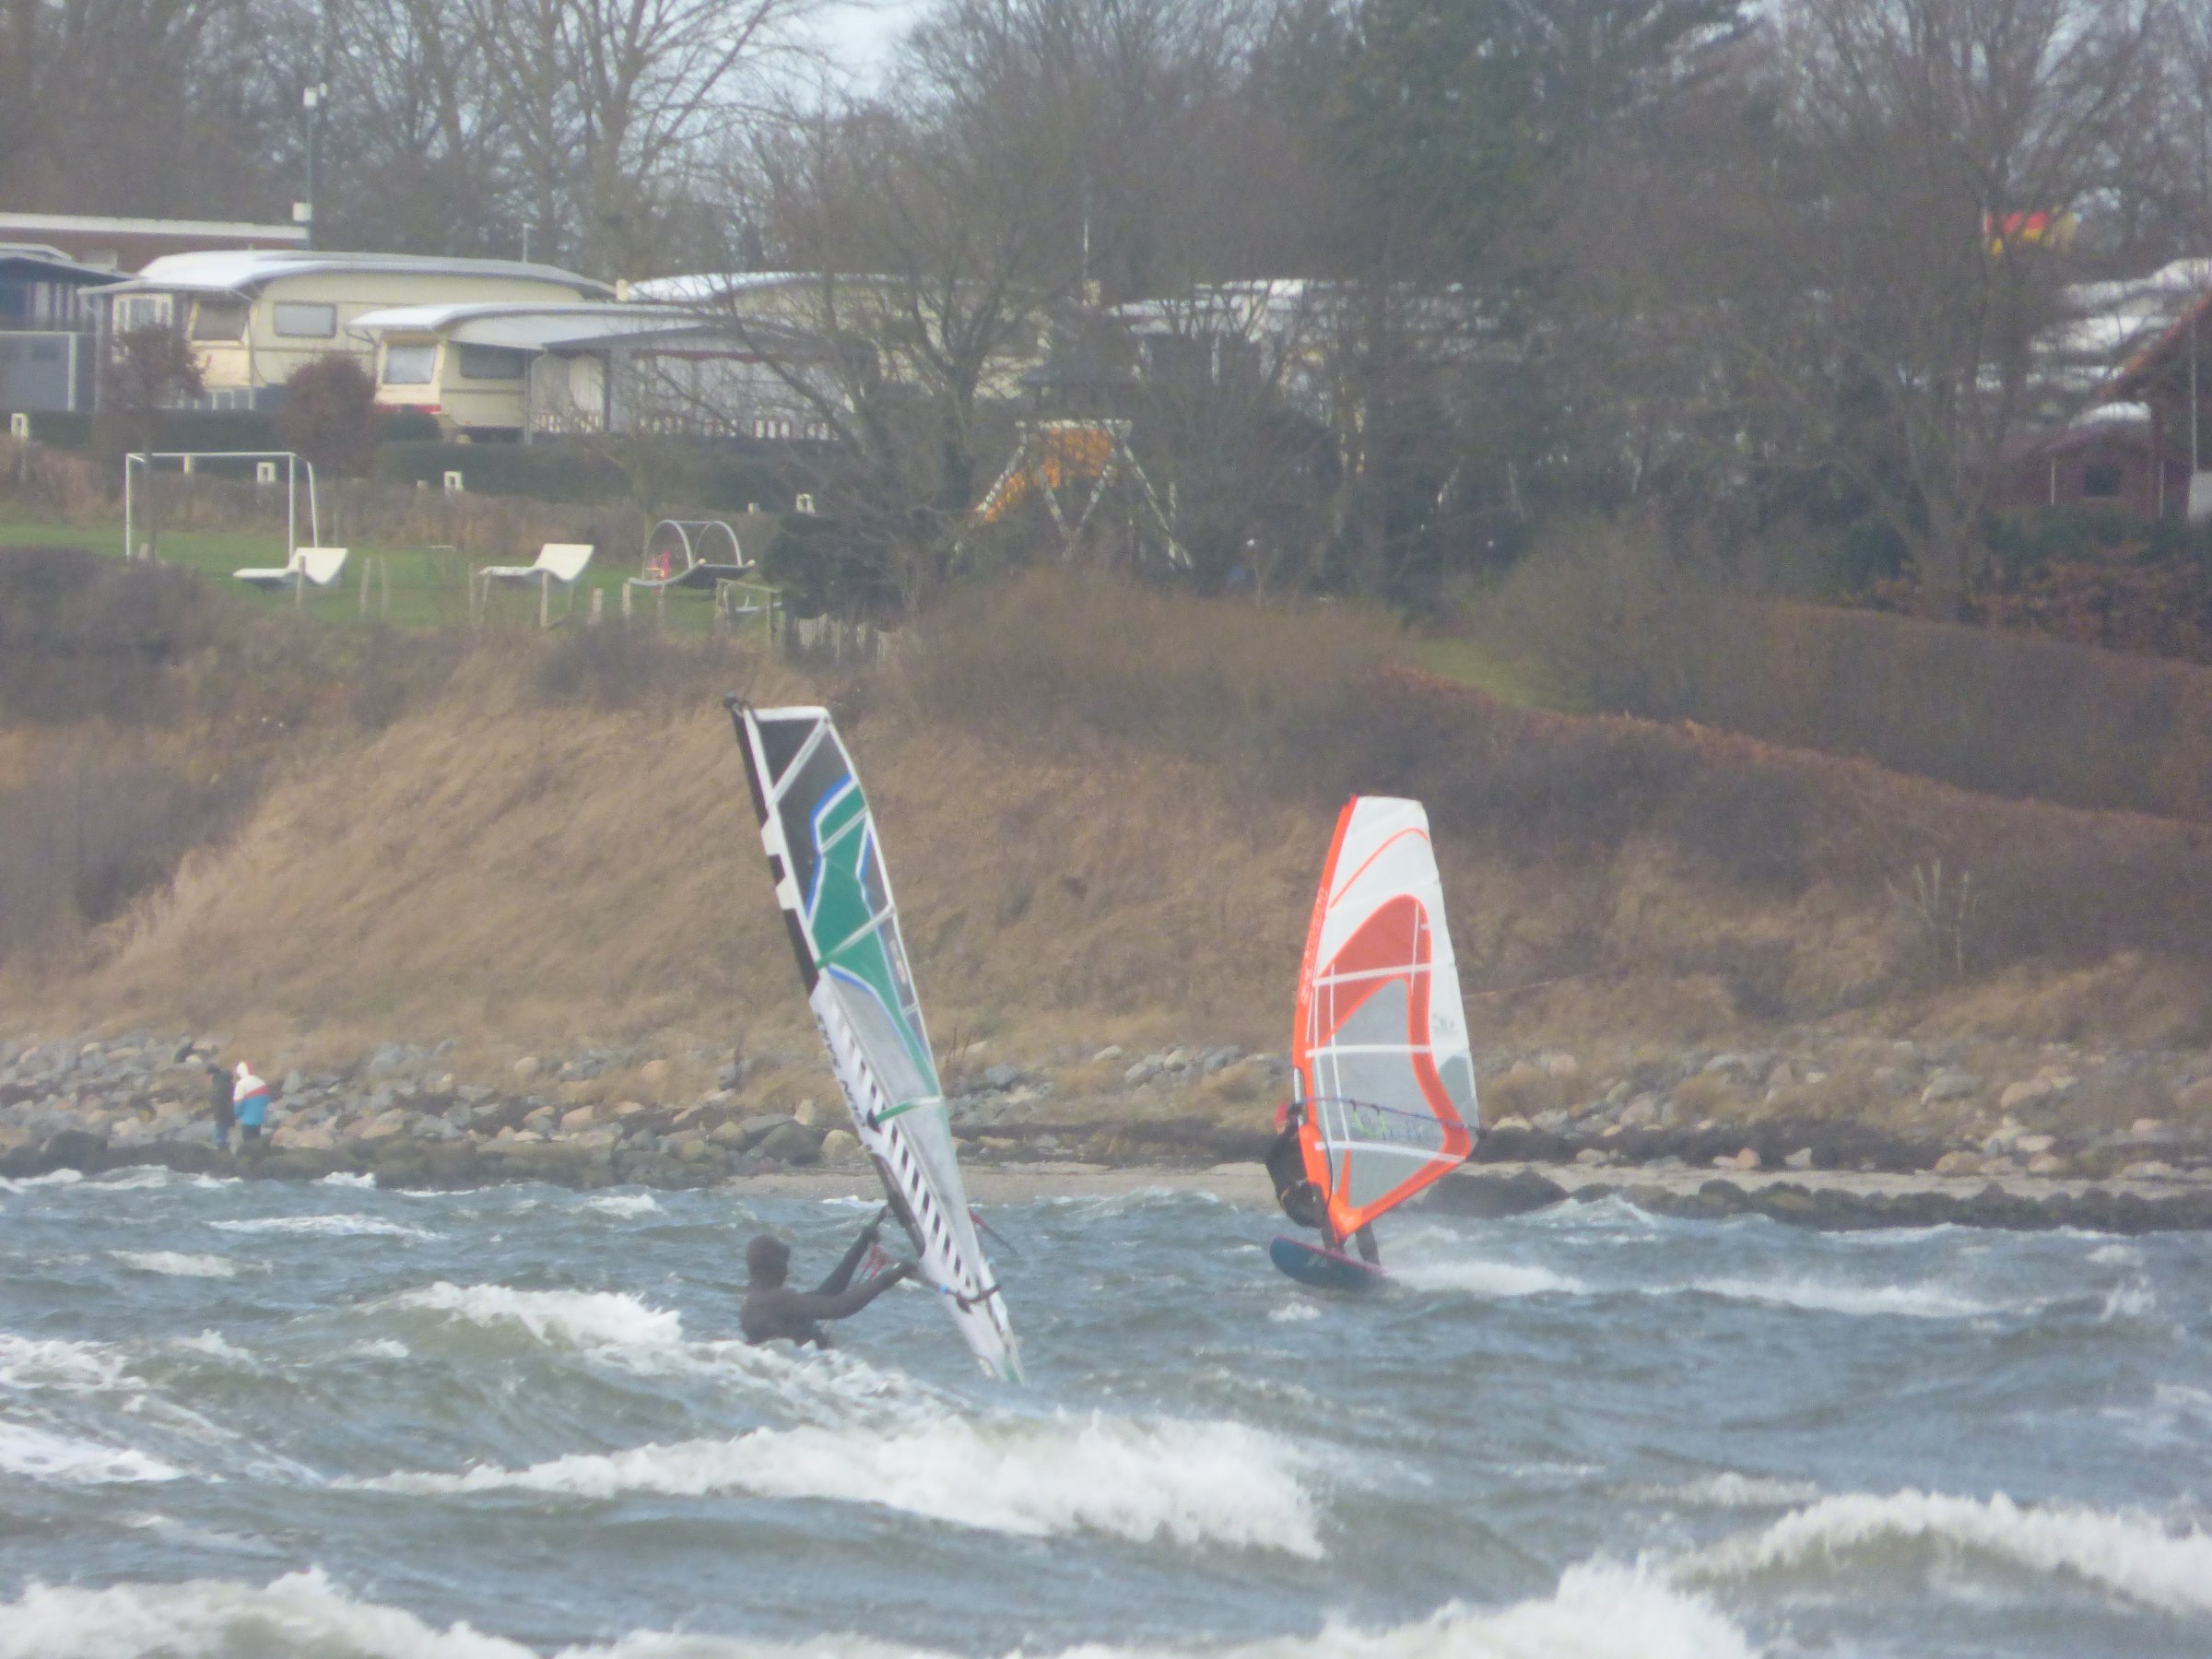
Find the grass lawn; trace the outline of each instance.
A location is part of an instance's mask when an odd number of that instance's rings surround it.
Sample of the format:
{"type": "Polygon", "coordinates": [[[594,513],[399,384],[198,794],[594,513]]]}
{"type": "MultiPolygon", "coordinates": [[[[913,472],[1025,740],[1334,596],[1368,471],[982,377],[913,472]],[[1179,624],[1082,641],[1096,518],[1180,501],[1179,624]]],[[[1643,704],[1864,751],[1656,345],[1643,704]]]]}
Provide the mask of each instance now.
{"type": "Polygon", "coordinates": [[[1535,685],[1477,641],[1459,637],[1441,636],[1415,640],[1410,653],[1415,665],[1431,674],[1475,688],[1509,704],[1532,708],[1552,706],[1535,685]]]}
{"type": "MultiPolygon", "coordinates": [[[[319,619],[335,622],[384,621],[402,627],[459,626],[467,623],[470,571],[481,561],[447,547],[354,546],[339,582],[328,590],[309,589],[300,608],[319,619]]],[[[294,606],[292,594],[229,581],[235,569],[281,567],[286,556],[282,524],[263,535],[234,532],[164,531],[158,539],[160,561],[201,571],[243,604],[269,609],[294,606]]],[[[120,520],[76,525],[0,517],[0,547],[73,546],[122,557],[124,535],[120,520]]],[[[576,585],[573,616],[587,615],[594,591],[601,593],[604,616],[620,616],[623,582],[638,570],[632,559],[607,559],[604,548],[576,585]]],[[[681,590],[666,596],[665,617],[670,630],[704,634],[712,623],[712,594],[681,590]]],[[[538,600],[535,584],[495,584],[489,595],[490,616],[504,626],[535,619],[538,600]]],[[[639,615],[652,617],[655,610],[655,596],[640,590],[631,598],[639,615]]],[[[551,605],[554,616],[561,615],[565,598],[556,592],[551,605]]]]}

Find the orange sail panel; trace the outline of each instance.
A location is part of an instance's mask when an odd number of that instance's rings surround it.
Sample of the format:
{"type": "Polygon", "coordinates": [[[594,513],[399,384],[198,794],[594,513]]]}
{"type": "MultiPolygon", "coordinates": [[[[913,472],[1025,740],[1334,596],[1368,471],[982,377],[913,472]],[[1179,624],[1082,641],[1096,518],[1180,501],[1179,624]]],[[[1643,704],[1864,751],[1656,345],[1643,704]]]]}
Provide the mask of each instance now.
{"type": "Polygon", "coordinates": [[[1461,996],[1425,811],[1417,801],[1363,796],[1349,800],[1340,817],[1312,913],[1300,984],[1292,1057],[1306,1113],[1300,1134],[1308,1175],[1326,1195],[1331,1233],[1339,1243],[1466,1159],[1477,1121],[1474,1072],[1461,996]]]}

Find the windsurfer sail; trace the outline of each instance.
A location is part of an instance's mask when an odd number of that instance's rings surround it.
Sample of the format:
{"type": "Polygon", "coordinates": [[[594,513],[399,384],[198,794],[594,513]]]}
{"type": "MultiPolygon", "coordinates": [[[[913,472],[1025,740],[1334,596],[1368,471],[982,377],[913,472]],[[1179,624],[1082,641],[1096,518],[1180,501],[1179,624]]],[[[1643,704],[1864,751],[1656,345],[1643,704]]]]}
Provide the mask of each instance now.
{"type": "Polygon", "coordinates": [[[1294,1143],[1288,1136],[1270,1164],[1292,1218],[1320,1227],[1332,1251],[1356,1238],[1368,1246],[1371,1223],[1460,1164],[1471,1152],[1477,1122],[1474,1070],[1439,877],[1423,807],[1411,800],[1360,796],[1348,801],[1340,816],[1318,891],[1301,969],[1293,1036],[1294,1143]]]}
{"type": "Polygon", "coordinates": [[[1006,1306],[968,1206],[940,1085],[912,979],[873,820],[848,753],[824,708],[758,710],[730,700],[771,874],[806,992],[861,1141],[917,1252],[924,1280],[935,1286],[986,1375],[1018,1382],[1018,1354],[1006,1306]]]}

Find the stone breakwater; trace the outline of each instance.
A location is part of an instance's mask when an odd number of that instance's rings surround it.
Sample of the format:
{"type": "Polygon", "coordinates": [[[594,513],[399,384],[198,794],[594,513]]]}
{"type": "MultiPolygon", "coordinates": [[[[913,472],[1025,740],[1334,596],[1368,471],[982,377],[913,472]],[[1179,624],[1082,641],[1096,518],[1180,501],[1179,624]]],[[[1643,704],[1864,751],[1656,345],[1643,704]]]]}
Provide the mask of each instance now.
{"type": "MultiPolygon", "coordinates": [[[[1547,1201],[1613,1192],[1675,1214],[1720,1214],[1732,1203],[1813,1225],[1903,1225],[1970,1218],[1917,1206],[1891,1214],[1884,1195],[1847,1177],[1923,1177],[1912,1190],[1956,1204],[1978,1193],[1972,1214],[2006,1225],[2099,1224],[2096,1191],[2131,1194],[2124,1230],[2212,1223],[2212,1056],[2182,1053],[2113,1053],[2051,1045],[2011,1051],[1813,1035],[1782,1051],[1701,1051],[1585,1058],[1553,1050],[1499,1055],[1484,1071],[1480,1167],[1544,1167],[1564,1182],[1547,1201]]],[[[214,1147],[206,1067],[231,1059],[222,1036],[135,1034],[91,1041],[0,1042],[0,1177],[144,1164],[309,1180],[338,1171],[372,1174],[388,1184],[461,1185],[533,1179],[574,1185],[700,1186],[793,1170],[857,1168],[862,1157],[818,1055],[597,1046],[461,1067],[453,1045],[382,1044],[349,1064],[320,1069],[266,1066],[276,1094],[268,1137],[250,1149],[226,1153],[214,1147]]],[[[947,1054],[944,1066],[955,1134],[971,1163],[1196,1169],[1258,1159],[1288,1080],[1285,1058],[1219,1044],[1149,1052],[1066,1047],[1015,1060],[976,1041],[947,1054]]]]}

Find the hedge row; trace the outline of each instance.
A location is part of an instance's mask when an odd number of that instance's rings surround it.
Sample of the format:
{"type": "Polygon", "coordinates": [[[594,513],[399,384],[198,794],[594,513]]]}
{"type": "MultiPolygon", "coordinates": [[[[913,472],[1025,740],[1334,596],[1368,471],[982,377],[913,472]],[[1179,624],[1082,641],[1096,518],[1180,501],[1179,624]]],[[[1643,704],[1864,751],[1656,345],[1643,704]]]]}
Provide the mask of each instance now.
{"type": "MultiPolygon", "coordinates": [[[[700,509],[787,511],[797,494],[818,488],[832,453],[827,445],[768,445],[743,439],[712,442],[677,439],[608,446],[578,440],[533,443],[454,443],[418,437],[423,421],[393,417],[377,449],[374,476],[386,481],[441,488],[445,473],[457,470],[470,492],[567,503],[608,504],[645,498],[700,509]]],[[[174,411],[164,418],[157,445],[164,450],[272,450],[285,447],[272,412],[174,411]]],[[[35,416],[32,435],[41,443],[82,453],[93,445],[92,416],[77,414],[35,416]]]]}

